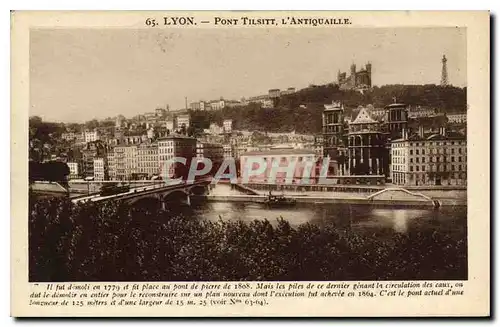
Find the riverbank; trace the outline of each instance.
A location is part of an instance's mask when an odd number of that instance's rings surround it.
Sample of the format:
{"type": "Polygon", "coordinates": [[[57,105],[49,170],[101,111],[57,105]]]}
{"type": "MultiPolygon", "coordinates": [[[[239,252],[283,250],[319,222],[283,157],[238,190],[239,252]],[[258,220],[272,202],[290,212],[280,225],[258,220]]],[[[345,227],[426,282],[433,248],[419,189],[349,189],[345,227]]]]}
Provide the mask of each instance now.
{"type": "MultiPolygon", "coordinates": [[[[293,198],[299,203],[351,204],[362,205],[391,206],[432,207],[435,205],[434,200],[438,201],[440,205],[447,206],[467,206],[467,199],[466,190],[418,189],[405,189],[397,187],[390,187],[371,189],[361,187],[355,192],[344,192],[336,190],[324,191],[316,191],[306,190],[298,191],[286,189],[278,191],[271,191],[275,195],[282,195],[293,198]]],[[[250,195],[249,192],[243,192],[236,188],[231,188],[227,185],[218,185],[210,191],[209,195],[203,197],[205,200],[215,202],[240,202],[263,203],[269,194],[269,190],[247,188],[255,193],[250,195]]]]}
{"type": "MultiPolygon", "coordinates": [[[[403,207],[416,207],[431,208],[435,206],[434,202],[429,200],[393,198],[394,199],[372,199],[372,200],[362,197],[346,194],[343,196],[332,197],[320,196],[310,196],[306,195],[298,196],[292,196],[298,203],[319,204],[344,204],[361,205],[380,206],[403,207]]],[[[262,195],[206,195],[202,196],[192,196],[193,199],[197,200],[205,200],[209,202],[240,202],[263,203],[268,196],[262,195]]],[[[452,200],[448,199],[437,200],[441,206],[465,206],[467,205],[466,201],[461,201],[457,199],[452,200]]]]}

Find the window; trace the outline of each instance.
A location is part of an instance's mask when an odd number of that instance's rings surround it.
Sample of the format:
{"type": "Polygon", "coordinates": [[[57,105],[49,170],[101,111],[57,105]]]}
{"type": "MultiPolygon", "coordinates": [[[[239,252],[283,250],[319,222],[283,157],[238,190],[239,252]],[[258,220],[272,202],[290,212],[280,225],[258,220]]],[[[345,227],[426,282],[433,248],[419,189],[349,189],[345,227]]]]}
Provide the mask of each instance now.
{"type": "Polygon", "coordinates": [[[425,149],[422,149],[422,155],[425,155],[425,149]]]}
{"type": "Polygon", "coordinates": [[[422,161],[420,162],[425,163],[425,157],[422,157],[422,161]]]}
{"type": "Polygon", "coordinates": [[[410,171],[413,172],[413,166],[410,166],[410,171]]]}
{"type": "Polygon", "coordinates": [[[422,165],[421,170],[424,171],[425,171],[425,167],[426,166],[422,165]]]}
{"type": "Polygon", "coordinates": [[[415,153],[417,155],[419,155],[419,150],[417,149],[415,153]]]}
{"type": "Polygon", "coordinates": [[[417,173],[419,170],[419,166],[417,164],[416,169],[417,173]]]}
{"type": "Polygon", "coordinates": [[[413,155],[413,150],[410,149],[410,155],[413,155]]]}
{"type": "Polygon", "coordinates": [[[458,151],[459,154],[462,154],[462,148],[459,148],[458,151]]]}
{"type": "Polygon", "coordinates": [[[413,163],[413,158],[410,158],[410,163],[413,163]]]}

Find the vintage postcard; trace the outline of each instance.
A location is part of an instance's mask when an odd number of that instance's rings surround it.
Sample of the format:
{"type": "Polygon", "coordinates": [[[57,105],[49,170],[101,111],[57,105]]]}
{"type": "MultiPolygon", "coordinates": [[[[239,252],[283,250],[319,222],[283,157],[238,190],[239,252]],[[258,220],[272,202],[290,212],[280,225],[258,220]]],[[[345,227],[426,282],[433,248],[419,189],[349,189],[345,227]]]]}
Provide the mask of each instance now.
{"type": "Polygon", "coordinates": [[[489,67],[489,12],[330,12],[326,11],[180,12],[12,12],[12,141],[11,145],[12,245],[11,315],[18,317],[39,316],[329,317],[486,316],[490,314],[489,110],[490,104],[489,67]]]}

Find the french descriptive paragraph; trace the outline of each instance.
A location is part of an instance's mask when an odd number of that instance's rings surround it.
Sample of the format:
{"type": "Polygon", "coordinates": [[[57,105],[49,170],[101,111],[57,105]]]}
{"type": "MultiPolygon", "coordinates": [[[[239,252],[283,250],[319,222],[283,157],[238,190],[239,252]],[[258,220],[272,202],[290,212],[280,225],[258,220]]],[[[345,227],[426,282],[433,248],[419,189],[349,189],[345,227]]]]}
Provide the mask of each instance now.
{"type": "Polygon", "coordinates": [[[95,283],[51,283],[35,284],[30,295],[30,306],[49,306],[88,307],[107,306],[128,307],[195,306],[267,306],[279,299],[306,298],[326,299],[331,298],[387,298],[391,297],[408,298],[435,296],[447,297],[464,295],[463,282],[457,281],[438,282],[432,281],[415,282],[405,281],[395,282],[226,282],[209,283],[205,282],[145,283],[115,283],[111,284],[95,283]]]}

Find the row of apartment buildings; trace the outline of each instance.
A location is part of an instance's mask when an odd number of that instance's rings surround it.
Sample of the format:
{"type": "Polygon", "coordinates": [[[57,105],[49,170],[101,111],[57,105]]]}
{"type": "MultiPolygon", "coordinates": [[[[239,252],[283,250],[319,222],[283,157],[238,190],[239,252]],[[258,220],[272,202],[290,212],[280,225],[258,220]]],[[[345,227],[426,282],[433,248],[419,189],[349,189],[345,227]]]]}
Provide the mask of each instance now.
{"type": "Polygon", "coordinates": [[[228,107],[237,107],[246,105],[251,102],[260,103],[263,107],[268,108],[272,108],[274,104],[272,100],[278,98],[281,96],[292,94],[296,92],[295,87],[290,87],[284,90],[276,89],[270,89],[267,94],[263,95],[250,97],[249,99],[242,98],[241,101],[231,100],[227,100],[222,97],[217,100],[203,101],[203,100],[190,103],[189,108],[193,110],[217,110],[222,109],[228,107]]]}
{"type": "MultiPolygon", "coordinates": [[[[420,134],[407,135],[405,131],[402,138],[391,141],[389,147],[390,158],[389,173],[393,184],[404,186],[444,185],[463,186],[467,185],[467,145],[466,138],[458,133],[448,133],[442,128],[440,133],[420,134]]],[[[319,176],[323,163],[314,150],[308,149],[272,149],[263,151],[249,151],[241,154],[240,166],[241,172],[251,169],[255,171],[259,168],[254,159],[261,159],[265,165],[265,169],[257,175],[249,178],[249,183],[280,183],[291,182],[299,185],[304,178],[314,180],[319,176]],[[271,171],[277,167],[286,167],[294,162],[293,169],[287,172],[281,171],[272,175],[271,171]],[[276,180],[271,180],[270,176],[275,176],[276,180]]],[[[361,164],[365,163],[371,171],[367,173],[372,177],[381,176],[383,171],[381,159],[375,154],[369,157],[356,156],[351,159],[351,164],[356,164],[356,159],[361,164]]],[[[349,171],[345,174],[337,169],[334,174],[327,177],[331,178],[365,176],[366,172],[349,171]]]]}
{"type": "Polygon", "coordinates": [[[89,155],[84,157],[81,162],[67,162],[70,172],[70,178],[93,177],[96,181],[109,180],[125,180],[150,179],[156,176],[165,177],[179,177],[186,173],[185,168],[190,166],[192,160],[201,161],[205,158],[209,158],[215,167],[220,165],[224,159],[225,149],[222,144],[211,143],[198,141],[194,138],[178,134],[174,134],[160,138],[153,142],[146,142],[138,144],[125,144],[107,148],[89,150],[89,155]],[[177,164],[170,166],[168,172],[164,163],[176,157],[186,158],[186,164],[177,164]]]}
{"type": "Polygon", "coordinates": [[[222,96],[219,100],[215,100],[205,101],[203,100],[197,101],[190,103],[189,108],[192,110],[199,110],[204,111],[215,110],[219,110],[228,107],[236,107],[245,105],[245,103],[240,101],[233,100],[229,100],[223,99],[222,96]]]}
{"type": "Polygon", "coordinates": [[[358,108],[354,119],[346,122],[344,116],[344,108],[341,103],[337,102],[324,106],[323,117],[323,132],[321,140],[323,148],[323,155],[332,159],[330,175],[379,175],[391,179],[393,183],[400,185],[465,185],[467,177],[466,137],[463,133],[448,130],[445,125],[439,127],[439,130],[425,130],[421,124],[417,129],[409,129],[410,120],[408,108],[405,104],[395,103],[387,105],[383,111],[365,107],[358,108]]]}

